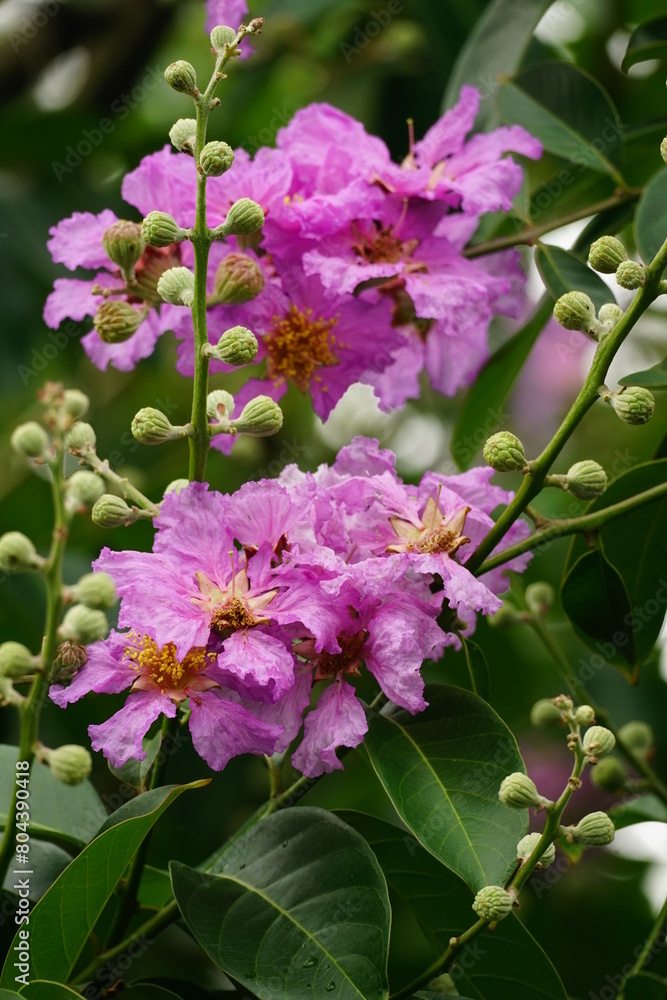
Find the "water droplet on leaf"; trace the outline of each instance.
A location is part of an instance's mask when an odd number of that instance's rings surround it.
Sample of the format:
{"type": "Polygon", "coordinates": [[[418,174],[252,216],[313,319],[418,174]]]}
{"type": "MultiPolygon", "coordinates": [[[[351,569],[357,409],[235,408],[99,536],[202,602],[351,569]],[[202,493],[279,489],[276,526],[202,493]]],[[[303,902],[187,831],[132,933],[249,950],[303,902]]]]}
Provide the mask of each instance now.
{"type": "Polygon", "coordinates": [[[330,992],[334,990],[335,988],[335,983],[336,982],[332,981],[327,984],[326,989],[325,987],[326,992],[330,992]]]}
{"type": "Polygon", "coordinates": [[[303,968],[311,968],[316,965],[316,961],[318,961],[314,958],[310,958],[303,964],[303,968]]]}

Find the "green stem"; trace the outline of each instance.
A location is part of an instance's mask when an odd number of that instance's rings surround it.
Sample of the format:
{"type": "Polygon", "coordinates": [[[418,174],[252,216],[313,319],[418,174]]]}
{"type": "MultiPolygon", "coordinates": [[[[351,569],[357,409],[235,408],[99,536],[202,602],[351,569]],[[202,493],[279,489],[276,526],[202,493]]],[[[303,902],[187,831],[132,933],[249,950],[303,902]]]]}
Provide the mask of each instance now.
{"type": "Polygon", "coordinates": [[[102,460],[94,453],[86,453],[82,460],[106,481],[115,484],[121,491],[124,499],[130,501],[141,510],[145,510],[152,516],[158,516],[159,508],[147,497],[131,484],[129,480],[112,470],[107,459],[102,460]]]}
{"type": "Polygon", "coordinates": [[[641,951],[630,973],[624,979],[620,987],[619,992],[618,1000],[623,1000],[624,996],[624,987],[630,977],[639,973],[643,970],[650,960],[658,938],[667,924],[667,898],[665,901],[657,917],[651,932],[643,946],[641,951]]]}

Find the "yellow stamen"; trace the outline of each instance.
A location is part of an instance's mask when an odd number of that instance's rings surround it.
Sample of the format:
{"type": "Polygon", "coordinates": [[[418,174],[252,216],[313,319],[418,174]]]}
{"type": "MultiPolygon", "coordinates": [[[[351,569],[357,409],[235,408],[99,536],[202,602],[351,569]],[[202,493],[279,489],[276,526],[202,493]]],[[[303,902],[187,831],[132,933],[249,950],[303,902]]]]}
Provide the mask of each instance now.
{"type": "Polygon", "coordinates": [[[334,318],[314,317],[312,309],[300,310],[292,303],[287,315],[282,318],[275,316],[272,322],[271,332],[266,342],[269,375],[275,379],[289,379],[302,391],[308,391],[312,377],[319,380],[315,373],[318,368],[338,365],[339,359],[335,352],[336,340],[332,332],[338,321],[334,318]]]}
{"type": "Polygon", "coordinates": [[[179,690],[186,686],[194,674],[198,673],[216,659],[216,654],[207,652],[203,647],[192,647],[181,661],[177,658],[175,643],[168,643],[161,647],[150,637],[145,635],[137,638],[136,645],[125,648],[124,659],[130,660],[139,674],[150,679],[164,690],[179,690]]]}

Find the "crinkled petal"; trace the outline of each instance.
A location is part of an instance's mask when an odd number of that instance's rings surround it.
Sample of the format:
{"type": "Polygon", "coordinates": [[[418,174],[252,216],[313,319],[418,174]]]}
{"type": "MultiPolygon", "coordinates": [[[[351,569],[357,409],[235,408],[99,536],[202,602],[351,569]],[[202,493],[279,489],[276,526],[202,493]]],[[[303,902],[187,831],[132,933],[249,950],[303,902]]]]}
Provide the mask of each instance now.
{"type": "Polygon", "coordinates": [[[195,693],[190,700],[191,713],[189,723],[194,748],[213,770],[221,771],[234,756],[246,753],[273,755],[283,727],[258,719],[247,707],[227,699],[217,690],[195,693]]]}
{"type": "Polygon", "coordinates": [[[407,594],[404,599],[393,599],[376,611],[368,625],[369,638],[364,647],[364,656],[367,667],[375,677],[385,694],[394,702],[414,714],[427,707],[423,697],[424,683],[420,672],[423,661],[432,657],[442,647],[445,637],[435,620],[410,602],[407,594]]]}
{"type": "Polygon", "coordinates": [[[230,499],[226,514],[226,526],[243,547],[259,548],[266,541],[274,548],[279,541],[304,515],[304,502],[296,502],[288,491],[275,481],[264,479],[257,482],[248,482],[236,491],[230,499]]]}
{"type": "Polygon", "coordinates": [[[98,333],[94,330],[82,337],[81,342],[91,361],[100,369],[104,371],[110,365],[121,371],[132,371],[138,362],[150,356],[153,352],[157,341],[163,332],[156,312],[152,309],[146,319],[142,322],[133,336],[123,343],[109,344],[101,340],[98,333]]]}
{"type": "Polygon", "coordinates": [[[92,288],[97,285],[107,288],[119,287],[118,280],[108,273],[103,272],[94,279],[87,281],[77,279],[61,278],[55,280],[53,290],[46,299],[43,314],[44,321],[51,328],[58,328],[64,319],[68,318],[77,322],[82,321],[85,317],[94,315],[98,307],[104,300],[103,296],[92,294],[92,288]]]}
{"type": "Polygon", "coordinates": [[[107,640],[93,643],[87,647],[87,659],[85,665],[79,669],[68,686],[51,685],[49,692],[52,701],[62,708],[78,700],[89,692],[116,694],[131,686],[137,676],[136,672],[129,663],[122,660],[122,651],[124,647],[124,636],[113,631],[107,640]]]}
{"type": "Polygon", "coordinates": [[[306,718],[302,743],[292,757],[294,767],[310,778],[344,768],[336,755],[336,749],[341,746],[352,748],[361,744],[368,729],[365,713],[357,698],[353,687],[338,677],[322,694],[316,707],[306,718]]]}
{"type": "Polygon", "coordinates": [[[143,158],[137,168],[126,175],[122,185],[122,195],[125,201],[137,208],[144,216],[157,208],[172,215],[180,227],[189,228],[194,225],[195,205],[195,170],[192,158],[186,154],[174,151],[170,145],[166,145],[162,149],[143,158]]]}
{"type": "MultiPolygon", "coordinates": [[[[252,691],[253,684],[269,692],[271,699],[276,700],[287,692],[294,682],[294,656],[282,641],[258,629],[250,629],[243,631],[237,631],[224,641],[223,650],[217,661],[217,667],[221,670],[237,677],[252,691]]],[[[209,670],[210,676],[215,675],[209,670]]]]}
{"type": "Polygon", "coordinates": [[[102,751],[113,767],[119,768],[130,759],[141,760],[147,758],[142,746],[142,742],[153,722],[162,714],[172,719],[176,714],[176,707],[169,697],[157,690],[147,692],[137,692],[130,695],[123,708],[102,724],[89,726],[88,730],[94,751],[102,751]]]}
{"type": "Polygon", "coordinates": [[[55,262],[63,264],[72,271],[79,267],[91,269],[106,268],[113,271],[117,269],[115,264],[109,259],[102,245],[103,233],[118,220],[114,212],[105,208],[98,216],[88,212],[76,212],[70,217],[63,220],[49,230],[50,236],[47,246],[55,262]]]}

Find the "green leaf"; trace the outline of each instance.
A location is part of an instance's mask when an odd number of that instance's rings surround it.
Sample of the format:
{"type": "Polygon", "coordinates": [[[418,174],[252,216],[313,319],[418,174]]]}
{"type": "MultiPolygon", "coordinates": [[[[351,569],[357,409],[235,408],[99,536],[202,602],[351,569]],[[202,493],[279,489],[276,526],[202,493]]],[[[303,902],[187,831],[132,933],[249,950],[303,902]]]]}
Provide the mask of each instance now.
{"type": "Polygon", "coordinates": [[[162,738],[162,733],[158,730],[152,738],[145,737],[142,743],[142,747],[147,756],[142,760],[129,759],[121,768],[114,768],[109,764],[109,770],[123,782],[141,793],[146,790],[145,780],[157,756],[161,746],[162,738]]]}
{"type": "MultiPolygon", "coordinates": [[[[102,826],[97,836],[65,870],[30,913],[31,947],[31,977],[66,981],[74,968],[89,935],[134,854],[161,814],[184,790],[204,786],[208,781],[199,781],[186,785],[157,788],[124,804],[102,826]],[[62,919],[65,911],[68,919],[62,919]]],[[[0,986],[13,982],[11,950],[0,976],[0,986]]]]}
{"type": "Polygon", "coordinates": [[[619,384],[626,385],[641,386],[653,390],[667,390],[667,358],[651,368],[643,371],[633,373],[627,376],[618,379],[619,384]]]}
{"type": "Polygon", "coordinates": [[[647,794],[631,800],[626,803],[615,805],[609,810],[609,814],[612,819],[617,830],[644,822],[667,822],[667,805],[653,794],[647,794]]]}
{"type": "Polygon", "coordinates": [[[6,989],[0,989],[0,1000],[17,1000],[20,995],[13,991],[6,989]]]}
{"type": "Polygon", "coordinates": [[[147,864],[143,871],[142,878],[138,894],[138,900],[142,908],[158,910],[172,899],[170,874],[165,870],[158,869],[147,864]]]}
{"type": "Polygon", "coordinates": [[[462,638],[462,652],[465,659],[469,675],[472,691],[482,699],[487,699],[489,695],[490,679],[489,667],[484,654],[480,647],[471,641],[462,638]]]}
{"type": "Polygon", "coordinates": [[[203,949],[216,964],[261,1000],[309,1000],[330,995],[338,1000],[377,1000],[388,995],[386,972],[389,938],[390,912],[385,880],[373,854],[360,835],[326,810],[304,807],[275,814],[252,828],[234,843],[234,851],[221,855],[219,874],[205,873],[172,861],[170,868],[174,893],[186,923],[203,949]]]}
{"type": "Polygon", "coordinates": [[[171,990],[157,984],[151,983],[133,983],[131,987],[123,991],[124,997],[130,1000],[180,1000],[179,995],[171,990]]]}
{"type": "MultiPolygon", "coordinates": [[[[30,892],[29,899],[34,903],[42,897],[61,873],[72,860],[71,855],[53,843],[40,841],[36,839],[30,843],[30,858],[33,874],[30,879],[30,892]]],[[[4,888],[11,892],[15,878],[11,870],[7,873],[4,888]]]]}
{"type": "Polygon", "coordinates": [[[516,857],[516,844],[526,832],[527,810],[513,810],[501,804],[498,797],[499,784],[508,773],[525,770],[515,739],[505,724],[489,705],[476,695],[456,687],[433,685],[426,689],[427,709],[414,718],[403,711],[395,716],[371,715],[365,745],[374,768],[399,816],[426,849],[465,880],[474,892],[486,884],[504,884],[516,857]]]}
{"type": "MultiPolygon", "coordinates": [[[[91,783],[87,780],[75,786],[65,785],[53,777],[49,767],[35,760],[30,775],[30,830],[31,836],[59,843],[69,844],[79,847],[89,842],[108,814],[91,783]]],[[[0,815],[0,827],[6,824],[6,803],[11,799],[18,751],[16,747],[0,744],[0,807],[4,810],[0,815]]]]}
{"type": "Polygon", "coordinates": [[[606,303],[615,301],[613,293],[596,272],[585,265],[575,254],[554,246],[543,244],[536,251],[535,260],[545,285],[555,300],[570,291],[580,291],[588,294],[597,309],[606,303]]]}
{"type": "Polygon", "coordinates": [[[667,17],[661,17],[643,23],[634,30],[629,39],[625,55],[622,62],[622,69],[625,74],[634,65],[649,60],[667,58],[667,17]]]}
{"type": "Polygon", "coordinates": [[[567,62],[546,62],[527,69],[513,80],[503,84],[498,93],[498,105],[502,119],[508,123],[521,125],[542,142],[545,149],[578,165],[617,177],[621,156],[621,124],[616,110],[606,93],[589,75],[567,62]]]}
{"type": "MultiPolygon", "coordinates": [[[[451,937],[459,935],[474,919],[471,890],[455,875],[442,866],[405,831],[383,820],[353,811],[341,810],[339,816],[362,835],[372,849],[386,877],[394,915],[407,906],[417,919],[430,951],[414,955],[415,968],[405,976],[410,982],[445,950],[451,937]]],[[[450,971],[459,994],[483,1000],[535,1000],[538,982],[540,1000],[565,1000],[565,991],[551,962],[519,920],[512,915],[498,925],[493,933],[486,932],[470,945],[450,971]]],[[[423,991],[423,996],[434,996],[433,992],[423,991]]]]}
{"type": "Polygon", "coordinates": [[[651,973],[643,972],[630,977],[625,984],[624,993],[624,1000],[667,1000],[667,980],[651,973]]]}
{"type": "Polygon", "coordinates": [[[641,256],[646,263],[650,263],[656,255],[665,240],[667,232],[667,170],[663,167],[650,181],[646,187],[639,201],[635,217],[635,240],[641,256]]]}
{"type": "Polygon", "coordinates": [[[46,980],[32,980],[29,984],[21,989],[21,997],[31,1000],[73,1000],[76,998],[80,999],[81,995],[74,990],[62,984],[46,980]]]}

